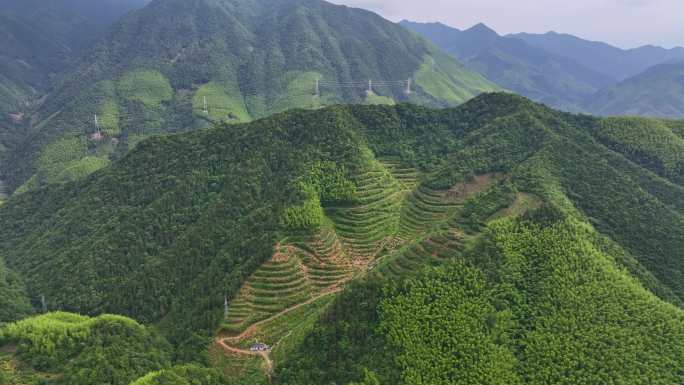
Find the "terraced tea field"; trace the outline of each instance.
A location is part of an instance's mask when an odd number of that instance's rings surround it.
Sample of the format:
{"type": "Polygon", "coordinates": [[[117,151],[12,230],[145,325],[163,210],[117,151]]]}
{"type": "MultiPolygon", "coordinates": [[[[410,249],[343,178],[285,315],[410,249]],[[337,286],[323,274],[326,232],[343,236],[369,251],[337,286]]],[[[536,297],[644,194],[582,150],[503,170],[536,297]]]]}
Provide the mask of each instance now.
{"type": "Polygon", "coordinates": [[[368,263],[379,253],[382,248],[394,234],[399,224],[399,215],[403,199],[404,191],[399,181],[380,163],[376,163],[369,171],[356,176],[358,204],[347,207],[334,207],[326,208],[326,213],[334,223],[335,230],[338,234],[342,243],[343,250],[358,264],[368,263]]]}
{"type": "Polygon", "coordinates": [[[268,318],[290,307],[306,301],[328,291],[332,290],[352,278],[353,270],[352,261],[345,257],[334,232],[329,230],[324,230],[319,234],[310,238],[293,239],[288,245],[279,245],[272,258],[260,267],[245,283],[236,297],[230,302],[228,316],[223,328],[226,332],[239,333],[254,323],[268,318]]]}
{"type": "MultiPolygon", "coordinates": [[[[315,235],[292,234],[276,245],[273,256],[249,277],[229,306],[228,316],[216,342],[226,353],[244,356],[257,354],[247,350],[251,340],[278,345],[282,339],[290,336],[297,324],[288,318],[311,319],[314,309],[319,312],[325,310],[317,304],[341,291],[346,283],[370,271],[394,279],[400,279],[419,271],[426,266],[438,264],[461,257],[464,245],[470,236],[458,228],[458,216],[468,199],[491,188],[503,179],[502,175],[489,174],[477,176],[448,190],[433,190],[421,185],[421,173],[393,158],[383,158],[353,177],[358,190],[354,204],[324,207],[329,222],[315,235]]],[[[534,200],[527,195],[520,195],[508,211],[520,211],[534,205],[534,200]]],[[[273,361],[269,351],[259,353],[265,360],[267,371],[272,368],[273,361]]]]}

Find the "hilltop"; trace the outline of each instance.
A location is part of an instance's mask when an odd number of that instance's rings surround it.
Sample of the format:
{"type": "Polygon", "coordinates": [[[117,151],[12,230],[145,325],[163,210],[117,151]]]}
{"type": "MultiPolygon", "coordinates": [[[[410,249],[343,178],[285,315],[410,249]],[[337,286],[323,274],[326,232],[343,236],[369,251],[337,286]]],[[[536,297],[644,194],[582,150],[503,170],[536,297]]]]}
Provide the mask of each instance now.
{"type": "Polygon", "coordinates": [[[482,92],[497,90],[496,86],[409,32],[371,12],[334,5],[320,0],[155,0],[145,7],[122,18],[105,38],[83,54],[72,70],[62,77],[58,86],[32,118],[35,122],[25,141],[18,146],[22,150],[10,153],[2,170],[11,191],[23,186],[19,192],[49,184],[78,179],[120,157],[149,135],[208,127],[217,122],[240,123],[292,108],[313,108],[340,103],[390,104],[404,101],[441,107],[459,104],[482,92]]]}
{"type": "Polygon", "coordinates": [[[682,136],[680,123],[642,119],[607,120],[555,111],[516,95],[484,94],[459,107],[441,110],[403,104],[392,106],[335,106],[313,111],[295,110],[247,123],[147,139],[120,160],[82,180],[13,196],[0,210],[0,257],[26,283],[25,297],[36,303],[43,294],[49,308],[89,314],[118,313],[158,327],[173,345],[181,363],[194,360],[212,344],[207,361],[234,382],[294,384],[368,382],[377,377],[383,383],[471,383],[481,381],[542,384],[572,377],[578,382],[595,383],[604,375],[634,385],[646,378],[657,384],[672,384],[681,375],[684,325],[683,301],[684,199],[681,152],[670,139],[682,136]],[[262,356],[248,352],[255,339],[274,348],[262,356]],[[438,353],[460,358],[458,371],[438,353]],[[654,132],[647,140],[631,134],[646,128],[654,132]],[[558,355],[578,359],[557,361],[558,355]]]}

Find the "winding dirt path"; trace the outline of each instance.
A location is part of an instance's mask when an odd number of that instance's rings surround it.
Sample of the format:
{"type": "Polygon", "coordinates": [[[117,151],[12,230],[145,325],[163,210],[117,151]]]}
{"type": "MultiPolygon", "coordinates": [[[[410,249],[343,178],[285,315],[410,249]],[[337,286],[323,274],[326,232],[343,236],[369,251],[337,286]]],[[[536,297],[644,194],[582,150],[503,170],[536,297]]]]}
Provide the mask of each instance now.
{"type": "Polygon", "coordinates": [[[232,342],[237,342],[249,337],[255,333],[260,326],[273,321],[291,312],[313,303],[322,298],[341,292],[344,288],[337,286],[329,290],[304,302],[297,304],[285,309],[278,313],[264,320],[254,323],[237,336],[227,337],[219,336],[215,339],[215,343],[221,347],[225,351],[233,354],[255,356],[261,356],[264,360],[266,364],[266,374],[270,384],[273,368],[273,363],[270,357],[270,351],[261,351],[257,352],[232,346],[227,343],[232,342]]]}

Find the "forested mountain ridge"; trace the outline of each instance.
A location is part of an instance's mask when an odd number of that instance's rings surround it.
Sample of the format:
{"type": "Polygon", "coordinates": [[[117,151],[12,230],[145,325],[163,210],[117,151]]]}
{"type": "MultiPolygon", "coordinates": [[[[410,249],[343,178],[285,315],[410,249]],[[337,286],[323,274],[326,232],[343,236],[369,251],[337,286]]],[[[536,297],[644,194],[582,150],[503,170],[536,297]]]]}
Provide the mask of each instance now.
{"type": "Polygon", "coordinates": [[[119,157],[148,134],[179,131],[208,126],[218,121],[243,122],[295,107],[315,108],[336,103],[393,103],[397,100],[439,106],[456,105],[482,92],[496,90],[496,86],[461,65],[421,39],[371,12],[334,5],[318,0],[259,1],[237,0],[155,0],[145,7],[124,17],[103,40],[83,55],[75,69],[66,75],[35,116],[36,121],[20,151],[9,154],[4,173],[11,191],[28,181],[21,191],[52,183],[58,183],[79,178],[119,157]]]}
{"type": "Polygon", "coordinates": [[[233,383],[267,383],[265,373],[280,384],[346,383],[377,379],[384,383],[554,383],[572,377],[576,383],[595,383],[605,376],[635,385],[647,378],[656,384],[671,384],[681,377],[684,324],[683,300],[684,196],[681,161],[669,140],[682,135],[680,122],[625,119],[616,121],[558,112],[518,96],[500,93],[482,95],[459,107],[440,111],[404,104],[393,106],[335,106],[316,111],[296,110],[248,123],[148,139],[120,160],[80,181],[16,195],[0,208],[0,257],[25,281],[27,295],[34,303],[44,294],[48,307],[95,315],[105,312],[120,313],[159,327],[172,344],[181,363],[198,355],[217,334],[229,349],[214,345],[209,360],[233,383]],[[273,346],[268,362],[246,352],[255,339],[273,346]],[[654,131],[645,141],[631,135],[640,128],[654,131]],[[556,360],[559,355],[578,359],[556,360]]]}

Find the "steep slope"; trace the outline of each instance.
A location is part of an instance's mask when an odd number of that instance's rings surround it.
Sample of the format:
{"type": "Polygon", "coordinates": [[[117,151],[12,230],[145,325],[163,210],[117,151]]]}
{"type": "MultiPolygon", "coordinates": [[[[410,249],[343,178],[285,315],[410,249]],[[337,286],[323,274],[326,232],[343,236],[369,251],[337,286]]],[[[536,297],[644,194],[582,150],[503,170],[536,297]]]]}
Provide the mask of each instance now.
{"type": "Polygon", "coordinates": [[[520,39],[500,36],[482,23],[467,30],[463,31],[437,23],[426,24],[403,21],[400,24],[420,34],[468,65],[472,69],[501,86],[537,101],[556,107],[576,111],[580,110],[585,99],[601,89],[614,83],[612,79],[573,60],[531,45],[520,39]]]}
{"type": "Polygon", "coordinates": [[[163,132],[172,132],[207,126],[216,122],[244,122],[293,107],[313,108],[336,103],[392,103],[396,100],[439,106],[456,105],[484,91],[498,88],[415,36],[370,12],[334,5],[318,0],[156,0],[143,9],[130,14],[114,27],[109,36],[85,54],[76,69],[67,76],[34,118],[41,122],[34,127],[20,152],[13,153],[4,172],[11,190],[35,176],[26,187],[76,179],[120,156],[146,135],[163,132]]]}
{"type": "Polygon", "coordinates": [[[545,34],[532,34],[526,33],[514,34],[510,36],[523,40],[532,45],[543,49],[554,54],[572,59],[586,67],[612,78],[617,81],[621,81],[636,75],[653,66],[670,61],[684,60],[684,48],[679,47],[670,49],[654,46],[645,46],[627,50],[618,48],[602,42],[590,41],[566,34],[561,34],[554,32],[549,32],[545,34]]]}
{"type": "MultiPolygon", "coordinates": [[[[358,382],[365,366],[388,383],[416,383],[416,373],[439,376],[441,383],[472,383],[481,373],[499,373],[510,382],[552,383],[563,374],[591,384],[602,374],[637,384],[645,372],[664,385],[681,375],[684,225],[684,190],[679,179],[634,155],[628,139],[636,127],[649,128],[650,120],[621,125],[602,119],[557,112],[516,95],[485,94],[455,109],[434,110],[416,106],[335,106],[315,111],[295,110],[250,123],[148,139],[118,162],[80,181],[14,196],[0,209],[0,257],[27,282],[27,296],[36,304],[44,294],[48,307],[94,315],[114,311],[160,327],[186,361],[215,340],[210,356],[221,371],[250,385],[271,380],[291,384],[358,382]],[[411,347],[441,345],[458,357],[475,357],[459,371],[430,372],[443,361],[422,356],[411,347]],[[446,322],[417,333],[405,319],[408,313],[440,321],[457,315],[469,328],[456,330],[446,322]],[[380,287],[418,275],[428,265],[439,269],[397,292],[380,287]],[[553,352],[586,359],[588,366],[556,360],[553,352]],[[272,346],[271,352],[255,353],[249,350],[255,340],[272,346]],[[422,293],[441,302],[420,310],[422,293]],[[450,307],[458,303],[473,304],[476,313],[450,307]],[[469,340],[488,342],[469,351],[469,340]],[[638,350],[643,370],[633,370],[638,350]],[[431,337],[460,332],[458,339],[431,337]],[[608,361],[597,345],[612,350],[608,361]]],[[[660,133],[641,146],[674,170],[669,136],[660,133]]],[[[677,138],[683,133],[678,122],[663,122],[677,138]]]]}
{"type": "MultiPolygon", "coordinates": [[[[29,127],[34,123],[30,116],[40,104],[44,95],[49,91],[59,77],[80,54],[87,47],[105,34],[118,18],[133,9],[143,6],[147,0],[52,0],[47,2],[39,0],[0,0],[0,77],[0,168],[4,169],[7,157],[14,152],[21,152],[29,127]]],[[[0,187],[0,202],[5,188],[0,187]]],[[[4,177],[0,177],[0,185],[3,185],[4,177]]]]}
{"type": "Polygon", "coordinates": [[[605,89],[588,99],[585,107],[594,114],[603,115],[634,115],[667,118],[684,118],[684,62],[661,64],[653,67],[612,87],[605,89]]]}
{"type": "Polygon", "coordinates": [[[5,120],[10,112],[25,112],[32,97],[46,91],[50,85],[50,80],[65,68],[68,62],[74,59],[82,49],[103,35],[110,26],[121,16],[131,10],[143,6],[146,0],[100,0],[96,1],[74,0],[62,0],[46,2],[37,0],[1,0],[0,5],[0,36],[4,37],[0,49],[0,112],[5,120]]]}

